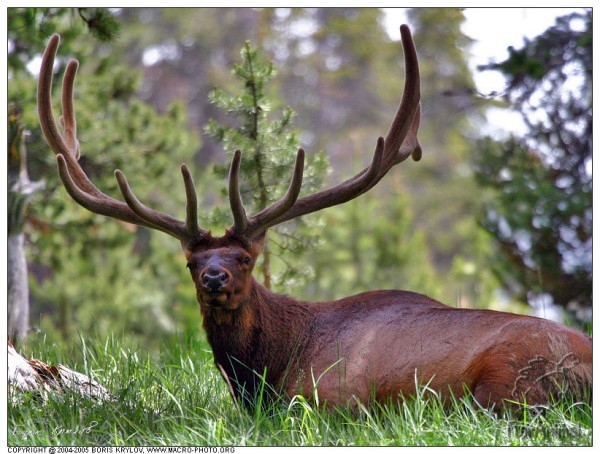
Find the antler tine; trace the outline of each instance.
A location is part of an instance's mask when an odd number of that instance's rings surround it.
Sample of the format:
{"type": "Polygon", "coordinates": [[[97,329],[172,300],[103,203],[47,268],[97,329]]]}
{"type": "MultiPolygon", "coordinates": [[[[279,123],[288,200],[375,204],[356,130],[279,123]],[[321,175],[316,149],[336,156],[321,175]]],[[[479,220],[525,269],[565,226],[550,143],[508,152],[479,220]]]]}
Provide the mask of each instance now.
{"type": "Polygon", "coordinates": [[[121,190],[126,198],[127,203],[115,199],[103,193],[91,182],[79,164],[79,146],[73,97],[73,89],[79,62],[71,60],[66,67],[63,79],[62,94],[63,114],[60,119],[64,132],[64,136],[59,132],[53,116],[51,97],[53,65],[60,41],[59,34],[54,34],[50,39],[43,56],[38,85],[38,110],[41,128],[50,147],[57,156],[59,175],[66,189],[73,199],[85,208],[95,213],[118,219],[126,222],[160,230],[173,236],[184,242],[190,242],[208,233],[197,226],[197,203],[194,185],[188,169],[182,169],[187,199],[187,216],[185,222],[146,207],[137,200],[131,191],[124,176],[118,171],[117,177],[121,190]]]}
{"type": "Polygon", "coordinates": [[[416,136],[420,120],[420,77],[417,52],[408,26],[404,24],[400,27],[405,60],[405,83],[401,102],[385,139],[385,155],[383,168],[386,172],[394,165],[404,161],[411,153],[416,161],[420,160],[421,154],[421,148],[416,136]]]}
{"type": "Polygon", "coordinates": [[[245,235],[251,239],[267,229],[272,225],[276,224],[279,217],[285,213],[293,206],[297,199],[302,186],[305,156],[304,150],[300,148],[297,153],[294,169],[287,192],[278,202],[264,209],[252,217],[248,222],[245,235]]]}
{"type": "MultiPolygon", "coordinates": [[[[198,222],[190,219],[190,213],[196,214],[197,207],[192,208],[189,198],[188,199],[187,207],[188,215],[185,223],[165,213],[160,212],[148,207],[138,200],[131,189],[127,180],[121,171],[117,169],[115,173],[119,187],[127,204],[136,215],[155,229],[160,230],[173,236],[183,241],[190,241],[205,233],[196,228],[198,222]],[[192,228],[188,228],[191,224],[192,228]]],[[[193,184],[188,172],[188,180],[184,172],[184,182],[186,186],[186,195],[193,189],[193,184]]],[[[193,200],[196,196],[194,190],[193,200]]]]}
{"type": "Polygon", "coordinates": [[[69,149],[73,151],[75,159],[79,160],[80,156],[79,149],[79,143],[76,137],[77,132],[77,128],[73,97],[74,82],[79,64],[77,60],[72,60],[68,63],[63,77],[62,92],[62,101],[63,113],[60,119],[64,132],[64,139],[69,149]]]}
{"type": "Polygon", "coordinates": [[[185,187],[186,195],[186,226],[187,230],[192,237],[202,236],[206,235],[208,231],[200,229],[198,222],[198,210],[197,195],[191,174],[188,168],[185,164],[182,164],[181,169],[185,187]]]}
{"type": "MultiPolygon", "coordinates": [[[[155,228],[152,224],[146,222],[138,218],[134,213],[130,213],[130,216],[120,210],[121,207],[115,204],[107,203],[106,199],[97,197],[82,189],[74,180],[70,172],[68,162],[63,154],[57,154],[58,172],[62,182],[70,196],[78,203],[85,208],[92,212],[110,217],[115,218],[131,223],[146,226],[144,227],[155,228]]],[[[122,205],[126,206],[123,202],[122,205]]]]}
{"type": "Polygon", "coordinates": [[[241,150],[237,149],[234,153],[230,167],[229,178],[229,186],[228,190],[229,196],[230,206],[232,213],[234,222],[233,227],[234,232],[239,236],[243,236],[247,227],[248,221],[241,197],[239,186],[239,178],[241,158],[241,150]]]}
{"type": "Polygon", "coordinates": [[[43,55],[38,84],[37,100],[40,125],[44,135],[49,145],[55,154],[70,154],[70,151],[62,136],[59,132],[54,119],[51,101],[51,92],[53,72],[53,65],[55,56],[60,42],[60,38],[58,34],[54,34],[50,39],[43,55]]]}
{"type": "MultiPolygon", "coordinates": [[[[408,131],[405,139],[398,151],[398,157],[411,155],[414,161],[420,161],[422,157],[422,148],[417,138],[417,134],[420,123],[420,115],[421,107],[418,103],[413,121],[408,131]]],[[[406,158],[399,161],[394,161],[393,166],[406,158]]]]}

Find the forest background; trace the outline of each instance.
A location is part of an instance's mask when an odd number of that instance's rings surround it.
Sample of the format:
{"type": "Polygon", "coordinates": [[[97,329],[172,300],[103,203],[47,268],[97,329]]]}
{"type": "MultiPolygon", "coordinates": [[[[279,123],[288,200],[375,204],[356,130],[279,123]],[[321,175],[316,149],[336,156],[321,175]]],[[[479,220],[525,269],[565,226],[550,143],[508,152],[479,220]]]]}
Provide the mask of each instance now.
{"type": "MultiPolygon", "coordinates": [[[[203,337],[194,289],[177,241],[165,235],[91,214],[73,202],[58,180],[55,159],[41,135],[35,106],[36,78],[30,69],[52,32],[61,34],[54,94],[59,100],[58,84],[68,58],[79,58],[80,68],[75,93],[83,166],[99,188],[120,199],[113,169],[121,168],[140,199],[157,209],[183,218],[185,200],[178,168],[183,161],[190,165],[198,188],[202,225],[218,233],[231,224],[224,176],[232,151],[240,146],[248,157],[262,152],[263,160],[248,159],[243,170],[245,204],[253,213],[263,199],[276,199],[284,189],[298,145],[310,155],[305,191],[333,184],[355,173],[369,162],[377,137],[386,132],[400,99],[403,81],[402,46],[388,37],[380,9],[184,9],[8,8],[8,265],[9,329],[16,341],[71,343],[80,336],[104,338],[114,333],[130,344],[153,352],[174,335],[203,337]],[[247,98],[248,64],[257,69],[264,91],[259,104],[247,98]],[[243,127],[258,105],[262,113],[258,138],[250,138],[243,127]],[[269,178],[256,181],[259,169],[269,178]]],[[[424,150],[421,162],[405,161],[361,198],[275,229],[269,235],[268,263],[258,265],[254,276],[274,290],[312,301],[333,299],[377,288],[400,288],[426,294],[452,306],[487,308],[554,316],[581,327],[591,322],[592,294],[592,11],[580,10],[559,18],[550,29],[510,52],[507,59],[477,70],[502,72],[507,85],[495,93],[478,93],[468,63],[470,38],[463,33],[464,11],[455,8],[419,8],[406,11],[420,57],[423,111],[419,137],[424,150]],[[524,134],[500,139],[484,136],[487,108],[494,106],[518,111],[527,125],[524,134]]]]}

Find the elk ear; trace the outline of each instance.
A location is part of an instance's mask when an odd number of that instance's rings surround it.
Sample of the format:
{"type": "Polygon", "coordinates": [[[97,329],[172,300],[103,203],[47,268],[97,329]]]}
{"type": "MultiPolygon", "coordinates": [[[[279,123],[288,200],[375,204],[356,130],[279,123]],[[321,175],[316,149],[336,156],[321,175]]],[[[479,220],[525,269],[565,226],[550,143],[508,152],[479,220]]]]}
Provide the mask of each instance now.
{"type": "Polygon", "coordinates": [[[252,249],[252,253],[256,258],[261,253],[263,249],[266,236],[266,230],[265,230],[254,238],[252,239],[252,243],[251,245],[252,249]]]}

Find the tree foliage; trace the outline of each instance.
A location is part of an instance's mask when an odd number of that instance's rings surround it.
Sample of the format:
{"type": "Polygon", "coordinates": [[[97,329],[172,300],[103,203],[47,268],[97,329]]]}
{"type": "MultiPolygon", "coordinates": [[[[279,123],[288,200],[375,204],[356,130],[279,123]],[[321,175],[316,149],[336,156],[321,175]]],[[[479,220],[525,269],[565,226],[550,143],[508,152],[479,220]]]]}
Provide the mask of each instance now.
{"type": "Polygon", "coordinates": [[[493,269],[513,297],[534,302],[542,295],[550,295],[555,304],[573,309],[592,305],[592,170],[592,16],[590,11],[559,17],[554,25],[520,49],[509,48],[509,57],[503,62],[491,64],[483,69],[499,71],[507,77],[506,98],[512,107],[521,113],[528,132],[522,137],[513,137],[500,143],[488,138],[480,143],[475,168],[479,184],[493,194],[486,206],[480,222],[493,237],[499,252],[491,262],[493,269]]]}

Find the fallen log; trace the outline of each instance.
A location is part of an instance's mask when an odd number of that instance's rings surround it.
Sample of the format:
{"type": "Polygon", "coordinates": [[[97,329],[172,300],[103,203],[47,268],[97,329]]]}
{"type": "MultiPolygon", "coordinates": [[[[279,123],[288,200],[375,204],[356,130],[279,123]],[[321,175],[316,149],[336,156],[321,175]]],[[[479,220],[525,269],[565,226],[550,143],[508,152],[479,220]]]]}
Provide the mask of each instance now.
{"type": "Polygon", "coordinates": [[[55,366],[49,365],[37,359],[26,359],[15,350],[12,344],[8,340],[8,394],[13,402],[19,402],[19,396],[25,393],[37,393],[46,401],[48,393],[64,394],[65,392],[74,392],[94,400],[107,401],[114,400],[109,391],[87,375],[74,371],[61,364],[55,366]]]}

